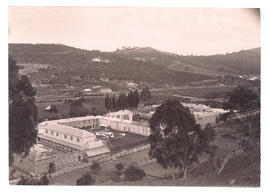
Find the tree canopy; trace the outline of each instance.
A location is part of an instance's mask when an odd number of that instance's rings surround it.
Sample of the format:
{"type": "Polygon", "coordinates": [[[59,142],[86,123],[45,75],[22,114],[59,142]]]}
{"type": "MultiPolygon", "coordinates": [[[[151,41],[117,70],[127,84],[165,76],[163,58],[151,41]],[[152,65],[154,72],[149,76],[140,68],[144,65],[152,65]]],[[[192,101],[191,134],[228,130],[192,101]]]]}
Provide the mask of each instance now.
{"type": "Polygon", "coordinates": [[[152,101],[151,100],[151,93],[148,86],[146,86],[146,88],[145,86],[141,92],[140,99],[144,102],[152,101]]]}
{"type": "Polygon", "coordinates": [[[193,163],[198,161],[198,157],[203,151],[209,153],[214,154],[215,150],[215,146],[209,143],[214,139],[215,130],[210,129],[205,132],[205,131],[201,129],[200,125],[196,124],[195,119],[189,109],[185,107],[176,99],[169,99],[157,108],[155,112],[150,120],[151,133],[149,137],[150,143],[150,149],[149,154],[151,158],[156,158],[158,163],[163,167],[172,169],[172,178],[175,178],[176,171],[178,168],[178,175],[186,177],[187,175],[187,167],[193,163]]]}
{"type": "Polygon", "coordinates": [[[105,100],[105,107],[108,111],[113,110],[118,110],[130,108],[134,108],[138,107],[139,101],[139,95],[137,91],[138,90],[133,91],[135,92],[131,91],[126,95],[122,93],[120,94],[118,98],[116,98],[114,94],[111,96],[109,96],[109,94],[106,95],[105,100]]]}
{"type": "Polygon", "coordinates": [[[13,155],[16,154],[27,156],[29,152],[31,147],[36,143],[37,131],[36,127],[37,125],[37,108],[35,104],[35,98],[36,90],[32,86],[28,78],[28,77],[19,74],[18,70],[18,66],[16,65],[16,61],[9,56],[9,160],[10,166],[13,162],[13,155]]]}
{"type": "Polygon", "coordinates": [[[260,96],[257,94],[252,90],[246,87],[242,86],[237,86],[239,87],[234,88],[232,92],[229,93],[226,100],[223,105],[223,108],[226,109],[234,110],[245,111],[256,108],[259,108],[260,106],[260,96]]]}

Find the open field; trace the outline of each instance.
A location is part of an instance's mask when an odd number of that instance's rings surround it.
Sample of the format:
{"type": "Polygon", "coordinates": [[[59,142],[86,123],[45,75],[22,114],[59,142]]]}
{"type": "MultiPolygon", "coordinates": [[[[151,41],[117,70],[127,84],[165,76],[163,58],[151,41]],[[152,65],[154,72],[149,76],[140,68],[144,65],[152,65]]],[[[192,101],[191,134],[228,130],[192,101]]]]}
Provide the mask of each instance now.
{"type": "Polygon", "coordinates": [[[193,87],[183,88],[161,89],[153,90],[151,91],[152,95],[153,96],[157,98],[160,97],[177,95],[193,97],[200,98],[204,98],[211,93],[216,93],[222,95],[227,92],[233,91],[232,90],[234,86],[214,86],[212,87],[193,87]]]}
{"type": "MultiPolygon", "coordinates": [[[[56,100],[58,101],[46,102],[40,103],[42,102],[37,103],[38,113],[38,118],[39,120],[50,119],[58,119],[71,117],[69,115],[70,107],[70,103],[64,103],[64,99],[60,100],[62,101],[56,100]],[[50,105],[56,105],[58,112],[56,113],[51,113],[47,111],[46,111],[43,109],[50,105]]],[[[84,107],[91,113],[92,110],[95,109],[101,112],[105,112],[106,110],[104,104],[104,96],[90,96],[92,97],[87,97],[83,103],[83,107],[84,107]]]]}

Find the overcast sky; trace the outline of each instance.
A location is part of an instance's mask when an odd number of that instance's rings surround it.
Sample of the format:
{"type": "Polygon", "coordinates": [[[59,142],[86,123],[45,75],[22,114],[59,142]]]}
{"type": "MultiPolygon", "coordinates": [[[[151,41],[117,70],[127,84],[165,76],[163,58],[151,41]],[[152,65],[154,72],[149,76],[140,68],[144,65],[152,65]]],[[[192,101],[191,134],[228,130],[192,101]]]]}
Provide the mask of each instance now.
{"type": "Polygon", "coordinates": [[[113,8],[105,7],[101,8],[95,7],[9,7],[9,43],[59,43],[67,45],[90,50],[95,49],[106,51],[112,51],[123,46],[135,46],[144,47],[149,46],[161,50],[186,55],[190,54],[201,55],[220,54],[252,48],[260,47],[260,17],[258,11],[249,9],[239,9],[223,8],[221,9],[211,8],[113,8]]]}

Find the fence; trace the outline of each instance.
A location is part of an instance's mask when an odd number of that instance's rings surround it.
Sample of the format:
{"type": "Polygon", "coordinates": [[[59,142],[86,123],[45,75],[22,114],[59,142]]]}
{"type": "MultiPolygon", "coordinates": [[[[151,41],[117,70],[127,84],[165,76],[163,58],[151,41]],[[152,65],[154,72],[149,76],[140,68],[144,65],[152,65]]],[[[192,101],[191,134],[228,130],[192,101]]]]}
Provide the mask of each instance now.
{"type": "Polygon", "coordinates": [[[73,166],[66,167],[56,172],[51,174],[51,177],[53,177],[70,172],[76,170],[83,168],[90,167],[94,161],[101,162],[103,162],[116,159],[116,158],[134,153],[150,148],[150,144],[145,144],[143,145],[142,145],[131,148],[124,149],[118,152],[114,153],[110,153],[99,156],[96,156],[89,158],[89,162],[85,163],[80,163],[73,166]]]}

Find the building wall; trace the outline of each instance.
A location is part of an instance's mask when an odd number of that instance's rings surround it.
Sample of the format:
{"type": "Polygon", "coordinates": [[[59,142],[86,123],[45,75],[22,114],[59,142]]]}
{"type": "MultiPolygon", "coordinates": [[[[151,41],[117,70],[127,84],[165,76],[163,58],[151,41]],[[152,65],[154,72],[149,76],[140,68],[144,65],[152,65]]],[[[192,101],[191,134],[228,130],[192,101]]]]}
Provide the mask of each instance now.
{"type": "Polygon", "coordinates": [[[64,125],[76,128],[88,128],[92,129],[100,127],[99,126],[99,119],[95,118],[91,119],[77,121],[75,121],[60,123],[63,125],[64,125]]]}
{"type": "Polygon", "coordinates": [[[18,156],[16,157],[15,158],[13,165],[18,169],[24,172],[36,174],[48,173],[49,167],[49,163],[54,163],[56,171],[60,171],[59,170],[70,166],[74,166],[81,162],[82,156],[83,158],[83,153],[81,152],[67,152],[69,153],[60,154],[44,159],[43,159],[36,161],[30,160],[27,156],[26,158],[22,158],[18,156]]]}
{"type": "Polygon", "coordinates": [[[131,123],[114,120],[103,118],[100,119],[100,124],[103,124],[108,125],[113,129],[118,131],[127,132],[128,132],[145,136],[149,136],[150,134],[150,128],[145,126],[139,125],[138,125],[131,123]]]}
{"type": "Polygon", "coordinates": [[[63,141],[70,144],[74,144],[78,146],[84,146],[84,145],[87,141],[92,142],[96,141],[95,140],[95,136],[90,136],[92,137],[83,138],[78,136],[72,135],[67,134],[69,133],[63,133],[59,132],[56,130],[52,128],[53,129],[39,127],[39,134],[41,134],[48,137],[62,141],[63,141]]]}

